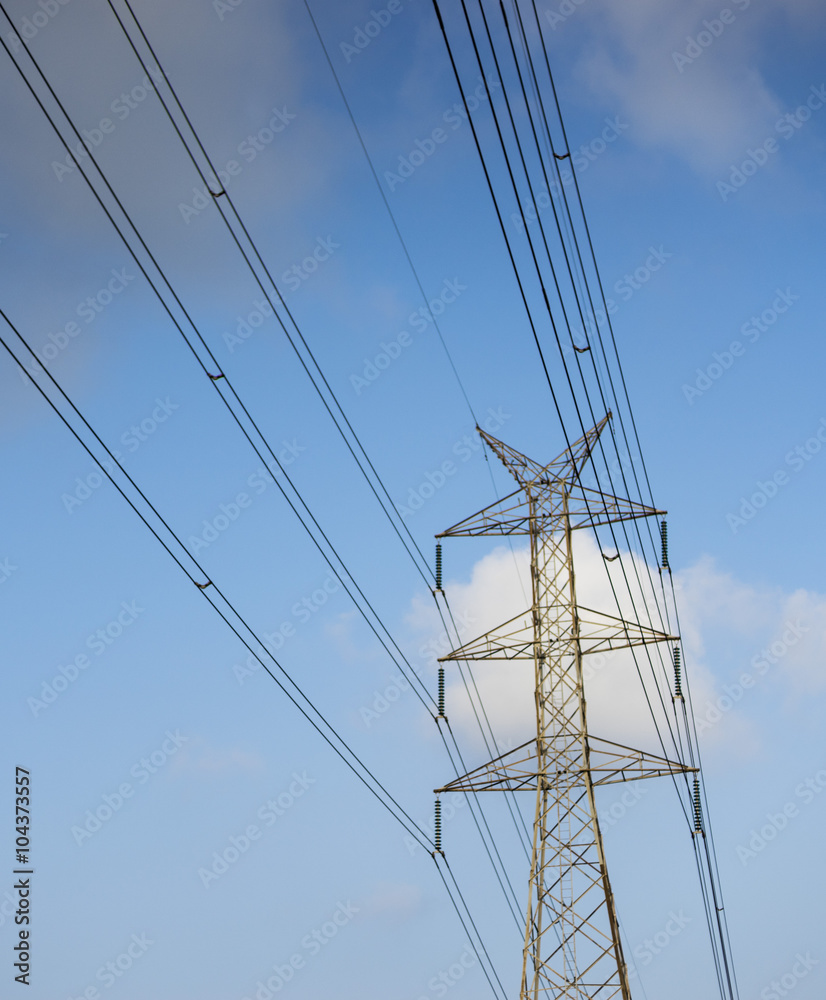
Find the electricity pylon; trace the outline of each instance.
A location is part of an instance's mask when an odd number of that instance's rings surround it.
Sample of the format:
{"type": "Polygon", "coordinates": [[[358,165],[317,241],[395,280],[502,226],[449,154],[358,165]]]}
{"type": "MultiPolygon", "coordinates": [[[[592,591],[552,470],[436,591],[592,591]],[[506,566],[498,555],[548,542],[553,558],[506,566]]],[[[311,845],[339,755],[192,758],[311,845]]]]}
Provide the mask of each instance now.
{"type": "Polygon", "coordinates": [[[528,611],[455,650],[440,660],[533,660],[535,675],[536,738],[436,790],[437,793],[535,790],[536,806],[520,1000],[551,997],[555,1000],[630,1000],[627,974],[594,799],[594,786],[694,770],[677,763],[596,737],[588,732],[582,668],[583,655],[677,639],[652,628],[577,605],[572,550],[573,530],[664,513],[581,485],[580,474],[611,414],[548,465],[541,465],[484,432],[478,431],[519,484],[516,491],[437,536],[526,535],[530,537],[532,606],[528,611]]]}

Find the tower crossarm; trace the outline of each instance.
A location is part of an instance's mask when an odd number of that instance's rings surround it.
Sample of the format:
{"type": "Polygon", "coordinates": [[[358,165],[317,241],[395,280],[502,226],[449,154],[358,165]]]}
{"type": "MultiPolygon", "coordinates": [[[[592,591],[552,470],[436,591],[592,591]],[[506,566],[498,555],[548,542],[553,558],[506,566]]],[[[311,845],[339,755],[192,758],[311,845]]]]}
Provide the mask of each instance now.
{"type": "Polygon", "coordinates": [[[537,753],[537,740],[531,740],[435,790],[437,794],[452,792],[515,791],[532,791],[553,787],[559,792],[581,786],[585,773],[589,774],[593,786],[621,783],[646,778],[696,773],[698,769],[660,756],[597,737],[588,737],[588,759],[581,749],[581,736],[573,733],[556,740],[544,755],[537,753]]]}
{"type": "Polygon", "coordinates": [[[636,621],[630,621],[601,612],[579,606],[577,608],[580,651],[582,655],[594,653],[611,651],[659,642],[678,642],[680,637],[665,633],[636,621]]]}
{"type": "Polygon", "coordinates": [[[533,483],[529,489],[522,487],[440,533],[436,538],[457,537],[529,535],[532,523],[539,529],[552,530],[562,516],[567,516],[572,530],[652,516],[664,516],[667,512],[638,502],[604,493],[576,484],[565,495],[563,511],[562,493],[552,491],[550,482],[540,480],[533,483]]]}
{"type": "Polygon", "coordinates": [[[572,530],[652,516],[663,516],[668,512],[632,500],[618,497],[578,484],[573,485],[567,494],[567,514],[572,530]]]}
{"type": "Polygon", "coordinates": [[[439,662],[471,660],[533,660],[537,655],[546,656],[553,652],[571,652],[571,644],[578,641],[580,654],[612,651],[656,642],[679,641],[677,637],[641,624],[582,607],[577,607],[575,622],[537,648],[533,609],[528,610],[439,658],[439,662]]]}
{"type": "Polygon", "coordinates": [[[436,536],[438,538],[468,536],[501,535],[526,535],[530,534],[531,510],[529,500],[521,486],[519,488],[493,504],[479,511],[436,536]]]}
{"type": "Polygon", "coordinates": [[[533,661],[535,656],[535,635],[532,611],[528,610],[501,625],[439,658],[439,662],[463,660],[488,660],[497,659],[508,660],[521,659],[533,661]]]}

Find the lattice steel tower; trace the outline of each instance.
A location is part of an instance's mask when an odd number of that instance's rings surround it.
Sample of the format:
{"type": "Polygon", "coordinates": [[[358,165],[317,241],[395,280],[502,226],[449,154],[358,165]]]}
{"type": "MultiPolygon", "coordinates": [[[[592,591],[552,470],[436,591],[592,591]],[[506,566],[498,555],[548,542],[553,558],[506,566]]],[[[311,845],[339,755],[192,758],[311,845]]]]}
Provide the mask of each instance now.
{"type": "Polygon", "coordinates": [[[536,738],[435,791],[536,791],[536,805],[520,999],[531,1000],[548,997],[569,1000],[630,1000],[630,991],[594,799],[594,786],[694,770],[677,763],[599,738],[588,732],[583,681],[582,656],[677,638],[651,628],[577,605],[572,552],[573,530],[664,513],[639,503],[618,498],[581,485],[580,474],[611,414],[548,465],[541,465],[480,430],[480,434],[518,482],[518,490],[437,536],[526,535],[530,538],[532,607],[526,612],[446,655],[442,660],[532,660],[535,667],[536,738]]]}

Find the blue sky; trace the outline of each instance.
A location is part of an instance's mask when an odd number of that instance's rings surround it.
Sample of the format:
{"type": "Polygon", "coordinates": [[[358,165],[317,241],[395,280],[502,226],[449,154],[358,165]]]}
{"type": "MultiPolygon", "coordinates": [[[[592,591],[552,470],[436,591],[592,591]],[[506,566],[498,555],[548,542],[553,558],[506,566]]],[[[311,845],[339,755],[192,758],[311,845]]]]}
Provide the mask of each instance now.
{"type": "MultiPolygon", "coordinates": [[[[818,861],[826,788],[822,733],[826,599],[818,524],[826,478],[822,262],[826,96],[822,60],[826,14],[818,2],[568,1],[538,7],[653,495],[669,513],[670,555],[741,995],[822,997],[824,871],[818,861]]],[[[11,801],[15,765],[32,772],[32,997],[242,999],[279,974],[281,996],[460,1000],[490,991],[433,866],[268,678],[39,395],[36,385],[59,397],[29,355],[27,376],[4,353],[0,359],[0,441],[4,462],[0,582],[5,638],[3,761],[11,801]],[[234,844],[238,859],[205,876],[234,844]]],[[[511,489],[506,473],[478,447],[472,412],[495,435],[542,462],[565,446],[433,10],[424,0],[379,4],[314,0],[312,10],[376,173],[374,177],[303,2],[139,3],[133,8],[323,373],[420,549],[432,560],[433,536],[511,489]],[[376,181],[417,271],[413,273],[376,181]]],[[[3,142],[2,310],[154,506],[337,730],[421,826],[432,823],[432,790],[454,776],[431,719],[325,562],[104,214],[4,51],[0,63],[3,142]]],[[[191,319],[344,563],[431,693],[446,642],[426,586],[386,520],[232,241],[105,1],[4,5],[179,298],[170,313],[185,331],[191,319]]],[[[599,804],[635,996],[689,998],[714,988],[692,855],[672,788],[649,783],[637,797],[604,792],[599,804]]],[[[445,544],[445,585],[465,640],[523,609],[527,553],[486,539],[445,544]]],[[[462,799],[445,803],[445,850],[509,995],[517,995],[522,943],[462,799]]],[[[627,662],[593,675],[593,722],[630,742],[651,739],[627,662]]],[[[530,738],[530,682],[497,667],[477,674],[499,739],[518,743],[530,738]]],[[[516,889],[524,893],[528,867],[501,802],[485,806],[516,889]]],[[[486,756],[456,678],[448,675],[448,712],[469,765],[486,756]]],[[[11,956],[12,827],[9,809],[0,832],[0,939],[11,956]]],[[[502,218],[525,274],[539,221],[505,193],[502,218]]],[[[580,592],[607,599],[606,573],[591,535],[577,547],[580,592]]],[[[465,78],[477,87],[457,5],[443,5],[465,78]]],[[[543,341],[567,422],[573,413],[551,339],[543,341]]],[[[478,123],[486,149],[494,142],[483,88],[478,123]]],[[[0,35],[18,56],[11,25],[3,18],[0,35]]]]}

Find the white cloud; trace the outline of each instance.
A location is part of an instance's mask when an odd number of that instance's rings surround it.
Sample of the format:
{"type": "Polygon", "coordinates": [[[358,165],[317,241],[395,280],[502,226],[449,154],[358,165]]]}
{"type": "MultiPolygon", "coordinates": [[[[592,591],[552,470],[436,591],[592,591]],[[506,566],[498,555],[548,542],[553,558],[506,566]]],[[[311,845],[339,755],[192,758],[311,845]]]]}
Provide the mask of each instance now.
{"type": "Polygon", "coordinates": [[[689,653],[698,657],[712,654],[707,636],[723,637],[737,644],[738,656],[729,673],[733,679],[744,671],[762,677],[779,673],[785,678],[787,692],[814,694],[826,689],[826,672],[822,666],[826,652],[826,595],[800,589],[788,594],[777,588],[751,586],[718,569],[712,559],[706,557],[679,574],[683,636],[689,653]]]}
{"type": "Polygon", "coordinates": [[[264,761],[260,754],[247,752],[237,747],[231,747],[220,749],[207,745],[203,739],[197,738],[192,740],[172,762],[172,771],[177,775],[193,773],[212,777],[221,777],[241,773],[260,773],[264,767],[264,761]]]}
{"type": "Polygon", "coordinates": [[[704,27],[704,20],[719,21],[720,5],[700,0],[644,0],[628,4],[603,3],[589,7],[596,30],[595,42],[580,63],[579,72],[599,98],[619,101],[618,111],[631,125],[628,135],[640,144],[662,148],[679,156],[700,172],[715,173],[744,157],[748,146],[775,134],[774,124],[783,109],[755,66],[756,37],[764,20],[751,9],[733,10],[735,18],[715,37],[704,27]],[[701,31],[712,42],[703,48],[696,40],[701,31]]]}
{"type": "Polygon", "coordinates": [[[403,919],[409,917],[419,909],[421,902],[421,888],[415,885],[404,883],[396,883],[380,882],[362,905],[365,915],[387,919],[403,919]]]}
{"type": "MultiPolygon", "coordinates": [[[[658,751],[659,745],[642,693],[632,655],[624,650],[605,655],[596,653],[585,658],[586,691],[590,729],[594,734],[658,751]]],[[[468,641],[524,611],[530,605],[529,554],[525,546],[511,551],[502,545],[475,564],[469,583],[448,583],[448,595],[454,612],[475,619],[463,639],[468,641]]],[[[511,745],[523,743],[535,732],[533,663],[526,661],[475,662],[471,669],[498,741],[511,745]]],[[[579,533],[575,543],[577,602],[582,606],[616,615],[616,606],[601,553],[592,537],[579,533]]],[[[456,664],[446,664],[447,707],[452,726],[479,748],[480,742],[475,717],[456,664]]],[[[422,630],[428,623],[435,634],[439,628],[423,603],[415,602],[409,622],[422,630]]],[[[621,588],[619,563],[611,564],[610,572],[619,593],[621,588]]],[[[643,602],[632,571],[630,577],[638,609],[643,602]]],[[[642,670],[649,671],[647,656],[639,657],[642,670]]],[[[630,600],[626,600],[622,614],[631,617],[630,600]]],[[[697,683],[707,686],[702,674],[697,683]]],[[[647,572],[639,574],[647,583],[647,572]]]]}
{"type": "MultiPolygon", "coordinates": [[[[786,700],[802,694],[816,694],[826,689],[826,671],[821,667],[826,649],[826,596],[801,590],[788,595],[777,588],[751,586],[718,569],[709,557],[674,575],[682,627],[683,662],[697,719],[701,721],[701,749],[741,757],[756,753],[769,733],[762,715],[766,701],[755,695],[779,684],[786,700]],[[745,674],[754,682],[738,692],[739,680],[745,674]]],[[[589,729],[590,733],[659,754],[661,749],[632,653],[625,650],[584,657],[584,667],[589,729]]],[[[529,604],[529,549],[499,546],[474,565],[469,580],[447,582],[446,588],[453,612],[471,622],[461,637],[466,643],[524,611],[529,604]]],[[[472,674],[499,744],[507,749],[528,741],[535,731],[533,664],[528,661],[483,661],[472,664],[472,674]]],[[[622,572],[628,579],[636,608],[642,609],[650,578],[659,587],[658,569],[651,570],[638,557],[623,553],[623,560],[606,564],[592,535],[577,532],[574,542],[578,605],[616,615],[611,579],[618,594],[625,590],[622,616],[634,620],[622,572]]],[[[666,717],[674,723],[670,642],[639,649],[636,660],[668,748],[666,717]]],[[[453,729],[462,742],[471,744],[474,761],[486,755],[474,711],[455,662],[446,666],[446,709],[453,729]]],[[[434,611],[421,598],[414,601],[407,623],[420,634],[437,635],[442,631],[434,611]]]]}
{"type": "Polygon", "coordinates": [[[796,694],[816,694],[826,690],[826,595],[800,590],[787,597],[781,616],[783,630],[774,641],[785,647],[780,668],[791,683],[796,694]]]}

